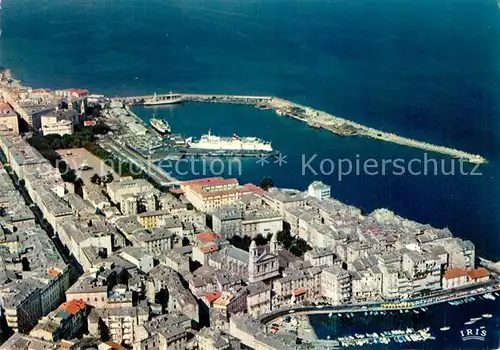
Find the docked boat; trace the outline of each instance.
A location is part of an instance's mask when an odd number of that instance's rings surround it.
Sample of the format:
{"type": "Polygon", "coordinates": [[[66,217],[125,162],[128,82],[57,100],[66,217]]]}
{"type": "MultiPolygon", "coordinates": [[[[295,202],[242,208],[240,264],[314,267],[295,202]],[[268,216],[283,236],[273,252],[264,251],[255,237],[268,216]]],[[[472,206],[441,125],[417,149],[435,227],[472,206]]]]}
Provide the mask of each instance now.
{"type": "Polygon", "coordinates": [[[482,317],[485,318],[492,318],[492,314],[483,314],[482,317]]]}
{"type": "Polygon", "coordinates": [[[164,105],[180,103],[184,100],[180,94],[173,94],[171,91],[170,93],[159,98],[155,92],[153,96],[151,99],[145,99],[143,105],[146,106],[153,106],[164,105]]]}
{"type": "Polygon", "coordinates": [[[447,316],[445,312],[444,315],[444,323],[443,327],[440,328],[440,330],[444,332],[445,331],[451,330],[450,329],[451,327],[446,324],[447,322],[446,321],[447,317],[445,316],[447,316]]]}
{"type": "Polygon", "coordinates": [[[328,316],[331,317],[332,317],[333,313],[329,313],[328,316]]]}
{"type": "Polygon", "coordinates": [[[463,324],[466,325],[471,325],[475,323],[477,321],[471,320],[468,321],[463,324]]]}
{"type": "Polygon", "coordinates": [[[194,141],[191,137],[185,140],[190,148],[204,150],[230,151],[257,152],[272,152],[273,150],[271,143],[262,140],[255,137],[241,137],[236,133],[231,137],[222,137],[213,135],[209,129],[208,134],[202,135],[199,140],[194,141]]]}
{"type": "Polygon", "coordinates": [[[494,295],[493,297],[493,294],[489,293],[485,294],[483,296],[485,299],[494,300],[496,299],[494,295]]]}
{"type": "Polygon", "coordinates": [[[150,119],[150,123],[153,128],[161,134],[166,134],[171,132],[171,130],[170,126],[166,120],[162,119],[158,119],[153,116],[154,117],[150,119]]]}

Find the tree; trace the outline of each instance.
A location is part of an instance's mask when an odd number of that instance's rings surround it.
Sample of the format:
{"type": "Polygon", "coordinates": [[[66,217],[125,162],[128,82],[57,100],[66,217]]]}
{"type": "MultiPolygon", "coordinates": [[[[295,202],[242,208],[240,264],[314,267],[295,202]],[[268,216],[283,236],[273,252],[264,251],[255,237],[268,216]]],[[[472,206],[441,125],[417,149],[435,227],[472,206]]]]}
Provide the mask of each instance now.
{"type": "Polygon", "coordinates": [[[75,193],[83,197],[83,189],[84,183],[82,179],[81,178],[77,178],[74,182],[74,187],[75,193]]]}
{"type": "Polygon", "coordinates": [[[299,237],[293,237],[288,229],[284,229],[286,230],[279,231],[277,236],[278,240],[282,247],[289,251],[293,254],[299,257],[303,255],[306,252],[312,249],[306,241],[299,237]]]}
{"type": "Polygon", "coordinates": [[[255,243],[256,241],[257,246],[261,246],[267,244],[270,240],[272,236],[272,235],[269,234],[267,237],[265,237],[261,234],[259,232],[254,238],[255,243]]]}
{"type": "Polygon", "coordinates": [[[251,236],[250,238],[247,234],[243,237],[236,235],[235,235],[228,239],[231,244],[232,245],[237,248],[247,251],[249,251],[249,248],[252,241],[251,236]]]}
{"type": "Polygon", "coordinates": [[[111,130],[108,125],[106,125],[103,121],[99,120],[96,124],[96,125],[93,126],[92,131],[93,134],[106,134],[111,130]]]}
{"type": "Polygon", "coordinates": [[[106,183],[109,183],[113,182],[114,178],[112,173],[110,172],[108,172],[106,176],[106,183]]]}
{"type": "Polygon", "coordinates": [[[100,179],[101,179],[99,175],[96,172],[90,179],[91,183],[98,184],[100,183],[100,179]]]}
{"type": "Polygon", "coordinates": [[[293,239],[291,236],[291,235],[290,231],[286,230],[281,230],[280,232],[279,230],[277,237],[278,241],[282,246],[284,248],[288,250],[292,244],[293,243],[293,239]]]}
{"type": "Polygon", "coordinates": [[[259,187],[263,188],[261,189],[267,190],[272,187],[274,187],[274,184],[272,179],[268,177],[264,177],[260,182],[259,187]]]}

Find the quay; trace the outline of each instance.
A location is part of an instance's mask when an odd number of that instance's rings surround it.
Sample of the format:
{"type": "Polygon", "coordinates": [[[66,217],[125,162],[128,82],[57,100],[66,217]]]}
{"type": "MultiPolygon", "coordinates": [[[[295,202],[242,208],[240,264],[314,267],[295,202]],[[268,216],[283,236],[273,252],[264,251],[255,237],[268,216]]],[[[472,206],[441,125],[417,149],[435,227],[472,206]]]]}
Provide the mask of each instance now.
{"type": "Polygon", "coordinates": [[[131,151],[125,146],[120,144],[114,140],[110,139],[101,141],[100,144],[102,148],[113,154],[122,160],[130,162],[150,176],[151,178],[161,186],[170,186],[179,182],[178,180],[169,174],[149,159],[145,159],[137,153],[131,151]]]}
{"type": "MultiPolygon", "coordinates": [[[[483,164],[487,162],[485,158],[479,155],[448,147],[417,140],[379,130],[345,119],[335,116],[323,111],[318,110],[289,101],[278,97],[268,96],[235,95],[215,94],[194,94],[178,93],[184,102],[227,103],[252,105],[261,109],[271,109],[276,111],[280,115],[284,115],[305,122],[311,127],[316,128],[324,129],[342,136],[358,135],[411,147],[442,154],[461,159],[470,163],[483,164]]],[[[146,100],[153,98],[154,95],[144,95],[140,96],[116,97],[108,98],[112,101],[119,101],[129,105],[143,105],[146,100]]],[[[155,96],[158,100],[167,99],[171,94],[160,94],[155,96]]]]}
{"type": "Polygon", "coordinates": [[[303,315],[333,313],[339,314],[346,313],[361,313],[373,311],[390,311],[409,310],[436,305],[462,299],[469,297],[477,297],[486,294],[500,291],[500,284],[498,280],[494,280],[485,283],[464,288],[453,290],[453,293],[447,292],[427,297],[390,302],[388,301],[379,302],[342,305],[318,307],[319,306],[299,306],[277,310],[268,314],[263,315],[258,319],[262,324],[266,325],[272,322],[276,319],[288,315],[303,315]]]}

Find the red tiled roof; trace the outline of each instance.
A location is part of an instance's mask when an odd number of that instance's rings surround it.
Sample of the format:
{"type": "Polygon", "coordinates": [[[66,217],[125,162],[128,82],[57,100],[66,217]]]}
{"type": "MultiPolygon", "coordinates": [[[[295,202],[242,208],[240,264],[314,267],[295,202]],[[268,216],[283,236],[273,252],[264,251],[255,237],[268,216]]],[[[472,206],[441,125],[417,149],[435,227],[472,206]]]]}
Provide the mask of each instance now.
{"type": "Polygon", "coordinates": [[[82,300],[76,300],[76,299],[64,303],[59,306],[58,309],[65,311],[70,314],[75,315],[80,311],[86,307],[86,303],[82,300]]]}
{"type": "Polygon", "coordinates": [[[302,294],[306,293],[306,290],[303,288],[299,288],[294,291],[294,296],[302,295],[302,294]]]}
{"type": "Polygon", "coordinates": [[[220,238],[221,237],[219,234],[212,232],[201,232],[203,233],[196,234],[195,237],[200,241],[203,243],[208,243],[213,242],[216,238],[220,238]]]}
{"type": "Polygon", "coordinates": [[[263,189],[253,184],[249,183],[247,184],[245,184],[244,187],[253,192],[260,195],[264,194],[266,192],[263,189]]]}
{"type": "Polygon", "coordinates": [[[211,244],[200,248],[200,250],[204,253],[209,253],[214,251],[217,250],[217,245],[215,244],[211,244]]]}
{"type": "Polygon", "coordinates": [[[219,291],[214,291],[216,292],[207,293],[205,296],[209,303],[211,303],[216,300],[221,296],[221,292],[219,291]]]}
{"type": "Polygon", "coordinates": [[[489,273],[487,269],[483,267],[482,267],[468,271],[467,275],[468,273],[469,278],[474,280],[480,278],[488,277],[489,275],[489,273]]]}
{"type": "Polygon", "coordinates": [[[450,279],[467,276],[467,272],[465,269],[457,268],[449,268],[446,272],[443,277],[448,280],[449,279],[450,279]]]}
{"type": "Polygon", "coordinates": [[[204,187],[196,185],[192,186],[190,186],[192,191],[197,192],[200,196],[205,197],[214,197],[228,195],[232,195],[237,193],[246,194],[251,193],[251,191],[247,189],[247,188],[243,186],[228,188],[222,188],[218,190],[214,190],[206,191],[204,187]]]}
{"type": "Polygon", "coordinates": [[[186,186],[198,185],[201,186],[209,186],[207,185],[214,186],[230,184],[234,184],[238,183],[238,180],[234,178],[226,179],[222,177],[213,177],[209,178],[206,178],[190,180],[185,181],[181,182],[181,185],[186,186]]]}
{"type": "Polygon", "coordinates": [[[47,273],[51,275],[56,276],[60,275],[62,273],[59,269],[53,268],[49,268],[47,271],[47,273]]]}
{"type": "Polygon", "coordinates": [[[86,89],[74,88],[69,88],[71,89],[67,89],[66,91],[74,93],[81,95],[82,94],[88,94],[89,92],[90,91],[86,89]]]}

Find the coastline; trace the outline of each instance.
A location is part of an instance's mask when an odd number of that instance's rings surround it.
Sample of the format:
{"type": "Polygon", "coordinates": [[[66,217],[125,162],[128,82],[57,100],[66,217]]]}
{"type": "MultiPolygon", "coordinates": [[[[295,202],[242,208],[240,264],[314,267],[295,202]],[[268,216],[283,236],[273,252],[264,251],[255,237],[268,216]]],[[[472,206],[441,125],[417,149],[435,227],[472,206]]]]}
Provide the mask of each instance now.
{"type": "MultiPolygon", "coordinates": [[[[445,146],[433,144],[428,142],[413,139],[363,125],[350,120],[338,117],[329,113],[273,96],[235,95],[228,94],[224,95],[210,94],[196,94],[176,93],[181,96],[184,102],[225,103],[252,105],[260,109],[270,109],[275,111],[279,115],[284,115],[306,123],[311,127],[324,129],[340,136],[363,136],[378,140],[389,142],[410,147],[438,153],[461,159],[472,164],[483,164],[488,163],[486,159],[480,155],[445,146]]],[[[120,101],[126,104],[133,105],[143,105],[145,100],[152,98],[154,96],[160,100],[169,96],[171,94],[159,94],[157,95],[150,95],[115,97],[109,99],[113,101],[120,101]]]]}
{"type": "MultiPolygon", "coordinates": [[[[225,95],[209,94],[194,94],[178,93],[184,102],[232,103],[252,105],[260,109],[272,109],[279,115],[284,115],[306,123],[311,127],[324,129],[340,136],[363,136],[382,141],[391,142],[396,144],[438,153],[460,159],[473,164],[487,164],[487,159],[478,154],[474,154],[446,146],[433,144],[428,142],[417,140],[369,127],[347,119],[341,118],[326,112],[292,102],[288,100],[273,96],[235,95],[229,94],[225,95]]],[[[143,104],[146,99],[153,97],[153,95],[141,95],[143,96],[113,97],[106,97],[111,101],[120,101],[130,105],[143,104]]],[[[14,89],[25,89],[29,87],[23,85],[20,80],[16,80],[13,73],[9,68],[3,67],[0,72],[3,76],[3,80],[7,80],[14,89]]],[[[15,103],[8,92],[0,86],[0,95],[8,102],[15,103]]],[[[154,95],[159,100],[169,97],[172,93],[154,95]]],[[[26,119],[21,109],[15,108],[16,112],[26,119]]]]}

